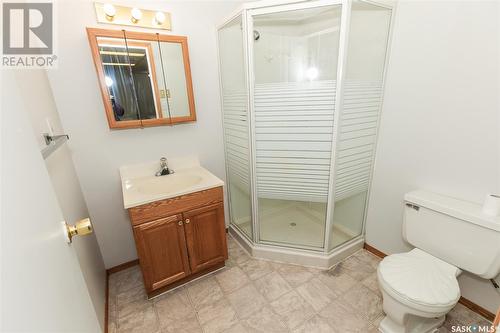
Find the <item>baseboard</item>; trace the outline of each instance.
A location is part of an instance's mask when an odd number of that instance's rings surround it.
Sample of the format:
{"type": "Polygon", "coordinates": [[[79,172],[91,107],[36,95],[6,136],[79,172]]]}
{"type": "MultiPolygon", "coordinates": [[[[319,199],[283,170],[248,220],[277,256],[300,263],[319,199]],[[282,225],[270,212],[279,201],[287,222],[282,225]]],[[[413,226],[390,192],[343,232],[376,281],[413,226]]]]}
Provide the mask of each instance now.
{"type": "Polygon", "coordinates": [[[368,251],[377,256],[381,258],[383,258],[387,256],[386,254],[371,246],[366,243],[365,242],[363,248],[368,251]]]}
{"type": "Polygon", "coordinates": [[[116,273],[139,264],[139,259],[136,259],[131,261],[106,269],[106,273],[105,294],[105,311],[104,322],[105,326],[104,329],[104,333],[108,333],[108,325],[109,317],[108,319],[109,313],[108,309],[109,301],[109,276],[114,273],[116,273]]]}
{"type": "Polygon", "coordinates": [[[493,322],[493,326],[494,328],[492,333],[500,333],[500,307],[497,312],[496,316],[493,322]],[[499,329],[496,329],[497,328],[499,329]]]}
{"type": "Polygon", "coordinates": [[[108,319],[109,313],[108,307],[109,305],[109,275],[107,271],[106,270],[105,293],[105,305],[104,324],[104,333],[108,333],[108,327],[109,317],[108,319]]]}
{"type": "MultiPolygon", "coordinates": [[[[467,299],[463,297],[459,298],[459,303],[470,309],[472,311],[480,315],[490,321],[494,321],[495,315],[491,312],[486,309],[467,299]]],[[[364,249],[381,258],[383,258],[387,255],[381,251],[373,247],[366,243],[365,243],[363,247],[364,249]]]]}
{"type": "Polygon", "coordinates": [[[467,299],[463,297],[459,298],[459,303],[470,309],[472,311],[477,313],[485,318],[490,321],[492,321],[495,319],[495,315],[491,312],[486,309],[467,299]]]}
{"type": "Polygon", "coordinates": [[[139,264],[139,259],[136,259],[131,261],[123,263],[105,270],[108,276],[111,274],[121,271],[139,264]]]}

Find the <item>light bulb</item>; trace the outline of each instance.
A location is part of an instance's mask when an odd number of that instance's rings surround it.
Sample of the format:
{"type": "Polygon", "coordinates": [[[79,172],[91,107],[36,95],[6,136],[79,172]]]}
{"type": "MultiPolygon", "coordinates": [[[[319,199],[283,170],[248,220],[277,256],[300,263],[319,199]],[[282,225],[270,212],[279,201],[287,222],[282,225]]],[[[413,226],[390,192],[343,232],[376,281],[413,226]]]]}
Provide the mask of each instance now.
{"type": "Polygon", "coordinates": [[[107,3],[108,4],[104,4],[103,9],[104,12],[107,18],[111,20],[116,15],[116,11],[115,7],[111,4],[107,3]]]}
{"type": "Polygon", "coordinates": [[[155,16],[155,20],[158,25],[162,25],[165,21],[166,17],[164,13],[159,11],[157,12],[156,12],[155,16]]]}
{"type": "Polygon", "coordinates": [[[114,82],[111,77],[107,76],[105,76],[105,83],[107,87],[111,87],[112,86],[114,82]]]}
{"type": "Polygon", "coordinates": [[[315,67],[309,67],[306,71],[305,73],[307,78],[311,81],[316,79],[318,77],[319,73],[317,68],[315,67]]]}
{"type": "Polygon", "coordinates": [[[133,8],[131,11],[132,18],[132,22],[135,23],[139,21],[142,17],[142,13],[140,9],[136,8],[133,8]]]}

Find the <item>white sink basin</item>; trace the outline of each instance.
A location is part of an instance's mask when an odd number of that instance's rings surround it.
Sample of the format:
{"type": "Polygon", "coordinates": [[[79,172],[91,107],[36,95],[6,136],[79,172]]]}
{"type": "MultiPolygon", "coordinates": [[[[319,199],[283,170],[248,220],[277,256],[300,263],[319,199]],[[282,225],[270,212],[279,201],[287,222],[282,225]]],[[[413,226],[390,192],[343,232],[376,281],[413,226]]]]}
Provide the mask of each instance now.
{"type": "Polygon", "coordinates": [[[155,195],[160,194],[165,194],[182,191],[182,190],[193,186],[201,182],[203,178],[195,174],[191,174],[176,173],[168,175],[148,178],[141,181],[137,181],[136,190],[141,193],[146,194],[150,194],[155,195]]]}
{"type": "Polygon", "coordinates": [[[208,189],[223,186],[224,182],[212,174],[207,170],[200,166],[198,160],[188,160],[189,164],[181,159],[178,163],[175,159],[171,159],[172,164],[168,163],[175,172],[175,173],[163,176],[155,176],[159,166],[159,162],[153,162],[135,165],[125,166],[120,168],[124,206],[126,209],[157,201],[208,189]]]}

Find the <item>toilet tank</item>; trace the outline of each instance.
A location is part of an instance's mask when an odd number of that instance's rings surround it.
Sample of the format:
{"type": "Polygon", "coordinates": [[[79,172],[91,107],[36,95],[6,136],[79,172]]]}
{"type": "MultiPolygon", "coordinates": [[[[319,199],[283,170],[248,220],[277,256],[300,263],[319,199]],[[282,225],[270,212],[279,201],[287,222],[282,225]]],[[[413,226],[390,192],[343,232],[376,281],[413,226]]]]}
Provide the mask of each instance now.
{"type": "Polygon", "coordinates": [[[423,190],[408,192],[404,198],[403,238],[412,245],[430,254],[462,269],[486,279],[495,278],[500,272],[500,217],[489,216],[482,213],[482,207],[478,204],[456,199],[423,190]]]}

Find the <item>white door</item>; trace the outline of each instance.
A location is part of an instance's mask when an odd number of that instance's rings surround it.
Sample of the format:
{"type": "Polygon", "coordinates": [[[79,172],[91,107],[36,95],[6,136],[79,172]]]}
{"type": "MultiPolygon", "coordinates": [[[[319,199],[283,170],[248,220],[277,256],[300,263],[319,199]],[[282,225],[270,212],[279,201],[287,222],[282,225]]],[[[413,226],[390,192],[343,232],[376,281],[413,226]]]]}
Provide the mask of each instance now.
{"type": "Polygon", "coordinates": [[[66,242],[62,224],[63,218],[25,108],[20,92],[23,87],[17,84],[15,79],[16,71],[2,70],[1,147],[1,247],[1,332],[97,332],[101,331],[74,249],[66,242]]]}

